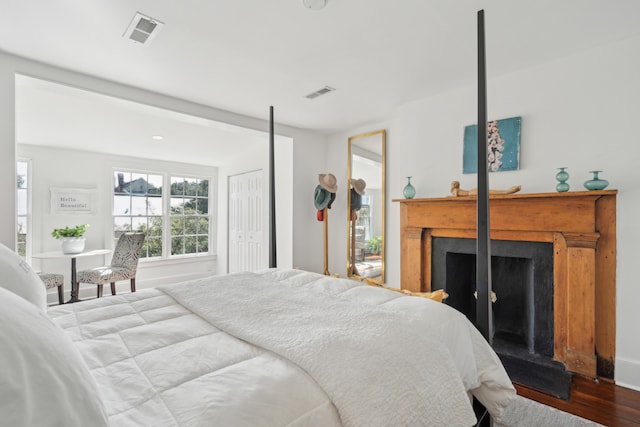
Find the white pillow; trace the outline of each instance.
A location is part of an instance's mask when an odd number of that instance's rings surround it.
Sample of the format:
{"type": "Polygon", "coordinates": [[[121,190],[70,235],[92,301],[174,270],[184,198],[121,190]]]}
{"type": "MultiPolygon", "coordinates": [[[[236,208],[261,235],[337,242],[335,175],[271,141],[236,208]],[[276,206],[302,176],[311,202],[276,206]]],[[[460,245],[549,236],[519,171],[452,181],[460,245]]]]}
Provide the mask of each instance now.
{"type": "Polygon", "coordinates": [[[21,258],[17,253],[0,243],[0,287],[7,289],[22,297],[44,311],[46,310],[46,291],[45,286],[39,277],[26,261],[21,258]]]}
{"type": "Polygon", "coordinates": [[[10,426],[108,426],[108,419],[96,384],[79,352],[64,331],[55,325],[47,315],[23,299],[7,290],[0,287],[0,424],[10,426]]]}

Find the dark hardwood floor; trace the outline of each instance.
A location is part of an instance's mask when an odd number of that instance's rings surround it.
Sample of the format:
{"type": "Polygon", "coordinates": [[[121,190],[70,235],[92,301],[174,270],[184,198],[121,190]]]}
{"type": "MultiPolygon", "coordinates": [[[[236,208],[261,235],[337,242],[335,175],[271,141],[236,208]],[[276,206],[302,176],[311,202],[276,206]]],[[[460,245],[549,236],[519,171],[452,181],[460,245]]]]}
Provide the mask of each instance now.
{"type": "Polygon", "coordinates": [[[567,401],[556,398],[519,384],[514,384],[519,395],[596,422],[609,427],[640,426],[640,392],[618,386],[612,383],[601,380],[597,382],[590,379],[574,375],[569,399],[567,401]]]}

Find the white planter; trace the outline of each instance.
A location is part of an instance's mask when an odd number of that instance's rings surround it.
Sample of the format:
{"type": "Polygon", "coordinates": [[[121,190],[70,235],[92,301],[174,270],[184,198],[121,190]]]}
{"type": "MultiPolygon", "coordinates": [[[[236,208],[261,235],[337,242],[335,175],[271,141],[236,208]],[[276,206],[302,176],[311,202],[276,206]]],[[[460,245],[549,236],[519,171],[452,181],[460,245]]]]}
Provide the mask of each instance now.
{"type": "Polygon", "coordinates": [[[62,252],[65,254],[75,254],[83,252],[85,245],[85,237],[60,237],[62,252]]]}

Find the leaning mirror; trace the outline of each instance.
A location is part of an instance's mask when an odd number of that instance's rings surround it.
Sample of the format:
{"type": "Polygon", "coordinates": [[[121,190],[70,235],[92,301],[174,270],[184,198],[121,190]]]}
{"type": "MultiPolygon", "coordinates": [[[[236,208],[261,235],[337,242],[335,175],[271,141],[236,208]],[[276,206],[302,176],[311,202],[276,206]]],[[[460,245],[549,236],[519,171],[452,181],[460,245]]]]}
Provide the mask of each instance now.
{"type": "Polygon", "coordinates": [[[348,141],[348,184],[347,223],[348,227],[347,270],[348,277],[371,281],[380,284],[384,283],[385,239],[385,158],[386,130],[380,130],[350,137],[348,141]]]}

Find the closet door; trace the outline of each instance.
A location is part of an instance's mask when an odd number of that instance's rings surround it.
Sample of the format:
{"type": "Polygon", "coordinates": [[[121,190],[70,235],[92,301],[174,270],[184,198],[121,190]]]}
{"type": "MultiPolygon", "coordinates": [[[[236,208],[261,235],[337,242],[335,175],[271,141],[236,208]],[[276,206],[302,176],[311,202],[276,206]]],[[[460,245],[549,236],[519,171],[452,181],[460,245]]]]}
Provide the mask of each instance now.
{"type": "Polygon", "coordinates": [[[266,267],[263,254],[263,232],[264,222],[262,176],[263,171],[259,170],[229,177],[229,217],[228,221],[229,251],[228,261],[229,273],[245,271],[255,271],[266,267]]]}

